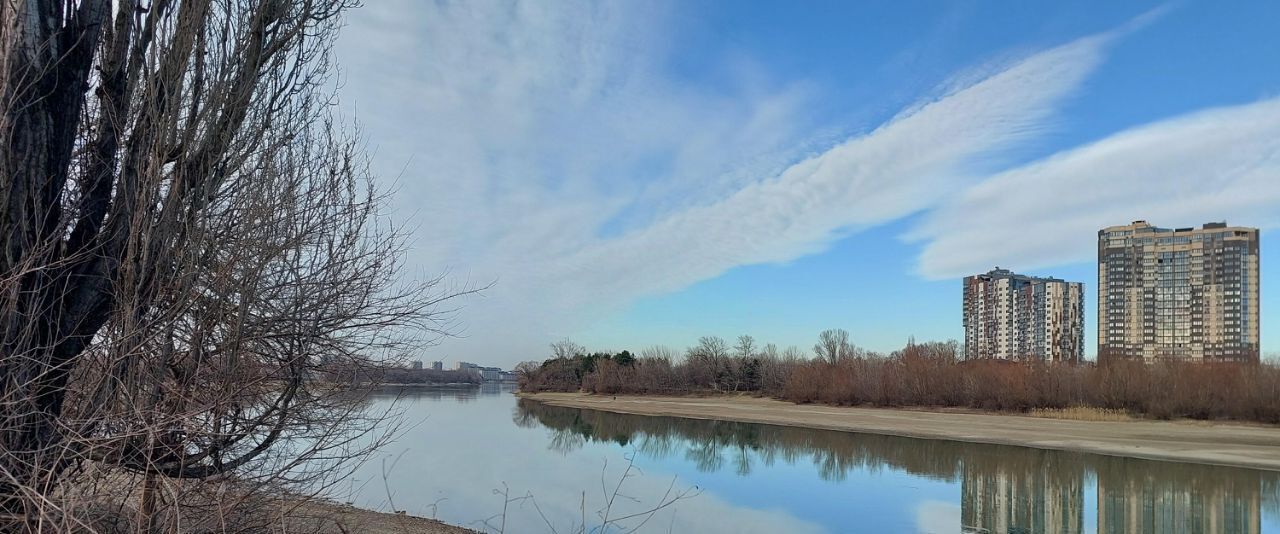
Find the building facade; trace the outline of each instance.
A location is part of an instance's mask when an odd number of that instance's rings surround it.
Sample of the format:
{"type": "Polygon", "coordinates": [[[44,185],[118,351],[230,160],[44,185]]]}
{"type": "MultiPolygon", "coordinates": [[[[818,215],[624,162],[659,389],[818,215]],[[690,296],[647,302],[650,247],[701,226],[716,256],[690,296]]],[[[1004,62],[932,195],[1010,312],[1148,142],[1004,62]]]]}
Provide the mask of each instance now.
{"type": "Polygon", "coordinates": [[[1199,228],[1160,229],[1141,220],[1128,225],[1108,227],[1098,232],[1098,361],[1125,358],[1152,362],[1158,360],[1258,362],[1260,346],[1259,325],[1259,232],[1257,228],[1231,227],[1224,223],[1208,223],[1199,228]]]}
{"type": "Polygon", "coordinates": [[[987,358],[1078,363],[1083,359],[1084,329],[1084,292],[1082,283],[1020,275],[998,268],[987,273],[966,277],[964,282],[965,359],[987,358]]]}
{"type": "Polygon", "coordinates": [[[469,371],[477,373],[483,381],[499,381],[504,380],[504,372],[501,368],[481,366],[473,363],[459,361],[456,365],[457,371],[469,371]]]}

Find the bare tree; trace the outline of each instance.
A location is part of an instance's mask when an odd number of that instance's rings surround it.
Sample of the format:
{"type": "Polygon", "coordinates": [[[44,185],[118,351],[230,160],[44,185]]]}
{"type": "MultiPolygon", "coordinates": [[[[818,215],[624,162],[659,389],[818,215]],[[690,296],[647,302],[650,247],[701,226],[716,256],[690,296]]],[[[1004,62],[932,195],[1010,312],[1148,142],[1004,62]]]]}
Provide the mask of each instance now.
{"type": "Polygon", "coordinates": [[[704,336],[698,339],[698,344],[686,350],[686,366],[690,382],[698,387],[724,389],[730,386],[731,377],[728,345],[724,339],[717,336],[704,336]]]}
{"type": "Polygon", "coordinates": [[[736,357],[744,358],[755,356],[755,339],[749,335],[740,335],[735,346],[736,357]]]}
{"type": "Polygon", "coordinates": [[[804,359],[807,357],[804,351],[798,347],[793,345],[787,347],[783,352],[781,357],[785,361],[794,363],[799,360],[804,359]]]}
{"type": "Polygon", "coordinates": [[[837,363],[844,359],[855,356],[853,347],[849,342],[848,332],[842,329],[828,329],[820,333],[819,341],[814,347],[814,351],[819,358],[825,359],[832,363],[837,363]]]}
{"type": "Polygon", "coordinates": [[[700,356],[715,359],[721,359],[727,357],[729,353],[728,345],[724,339],[717,336],[704,336],[698,339],[698,344],[694,347],[690,349],[690,353],[700,356]]]}
{"type": "Polygon", "coordinates": [[[676,352],[669,347],[660,345],[654,345],[640,351],[640,358],[645,359],[658,360],[665,361],[668,365],[675,360],[676,352]]]}
{"type": "Polygon", "coordinates": [[[567,359],[586,354],[586,348],[566,338],[562,340],[551,343],[550,348],[551,348],[553,357],[567,359]]]}
{"type": "Polygon", "coordinates": [[[0,200],[0,529],[19,524],[32,529],[58,530],[72,524],[51,500],[91,464],[143,475],[139,529],[154,528],[158,483],[167,479],[202,479],[233,474],[241,481],[315,481],[324,471],[309,470],[309,461],[350,458],[357,437],[373,429],[355,395],[322,384],[419,342],[420,333],[443,334],[449,313],[436,305],[462,291],[445,290],[437,279],[400,282],[403,237],[380,214],[383,197],[372,185],[361,146],[331,119],[329,48],[351,0],[156,0],[143,7],[137,0],[85,0],[77,2],[0,2],[0,200]]]}
{"type": "Polygon", "coordinates": [[[772,343],[767,343],[761,351],[761,356],[767,359],[775,360],[780,357],[780,353],[776,344],[772,343]]]}

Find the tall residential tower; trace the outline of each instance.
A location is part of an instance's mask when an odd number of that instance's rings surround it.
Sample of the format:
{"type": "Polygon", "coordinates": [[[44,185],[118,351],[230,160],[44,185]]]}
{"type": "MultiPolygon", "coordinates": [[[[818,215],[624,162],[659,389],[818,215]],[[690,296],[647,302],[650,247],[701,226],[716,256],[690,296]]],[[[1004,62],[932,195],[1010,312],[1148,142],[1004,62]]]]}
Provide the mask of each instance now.
{"type": "Polygon", "coordinates": [[[1129,358],[1150,362],[1160,359],[1257,362],[1259,357],[1259,232],[1257,228],[1230,227],[1223,223],[1208,223],[1199,228],[1160,229],[1140,220],[1128,225],[1108,227],[1098,232],[1098,360],[1129,358]]]}
{"type": "Polygon", "coordinates": [[[965,359],[985,358],[1052,361],[1076,363],[1082,360],[1084,336],[1083,284],[1051,278],[1042,278],[1020,275],[998,268],[987,273],[966,277],[964,283],[965,359]]]}

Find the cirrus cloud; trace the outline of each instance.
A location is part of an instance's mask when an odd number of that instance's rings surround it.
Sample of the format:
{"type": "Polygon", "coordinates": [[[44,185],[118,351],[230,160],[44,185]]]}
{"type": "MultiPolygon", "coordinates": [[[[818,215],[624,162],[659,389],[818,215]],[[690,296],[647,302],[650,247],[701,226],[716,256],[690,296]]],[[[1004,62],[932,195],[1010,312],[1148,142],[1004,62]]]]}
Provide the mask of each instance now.
{"type": "Polygon", "coordinates": [[[783,262],[820,251],[847,234],[942,206],[914,236],[928,242],[921,272],[939,277],[988,259],[978,254],[952,257],[957,243],[974,239],[946,225],[963,207],[949,199],[979,194],[985,177],[1054,125],[1054,114],[1103,59],[1109,43],[1134,25],[960,73],[933,94],[866,132],[835,140],[809,111],[822,91],[801,80],[776,81],[752,69],[749,60],[730,68],[727,85],[713,90],[690,82],[670,68],[672,5],[614,2],[427,2],[384,0],[355,12],[339,48],[345,70],[344,105],[358,114],[377,153],[376,172],[397,180],[396,217],[417,229],[409,261],[423,272],[451,269],[457,276],[498,283],[464,310],[465,333],[486,333],[449,341],[441,352],[508,365],[596,318],[644,297],[675,291],[743,265],[783,262]]]}
{"type": "Polygon", "coordinates": [[[927,241],[919,259],[919,271],[928,278],[950,278],[974,273],[996,265],[1017,265],[1019,269],[1031,269],[1091,260],[1096,253],[1096,232],[1103,227],[1144,219],[1158,225],[1182,227],[1216,220],[1229,213],[1240,224],[1272,228],[1280,224],[1280,97],[1249,104],[1205,110],[1124,131],[1085,146],[1061,152],[1043,160],[998,173],[934,209],[910,237],[927,241]]]}

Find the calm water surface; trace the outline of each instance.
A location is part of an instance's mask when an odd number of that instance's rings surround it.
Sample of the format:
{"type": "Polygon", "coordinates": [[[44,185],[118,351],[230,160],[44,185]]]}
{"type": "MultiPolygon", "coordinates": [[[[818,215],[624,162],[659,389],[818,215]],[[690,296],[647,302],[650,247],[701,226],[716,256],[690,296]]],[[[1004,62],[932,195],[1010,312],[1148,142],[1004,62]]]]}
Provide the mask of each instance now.
{"type": "Polygon", "coordinates": [[[598,411],[552,407],[514,397],[509,387],[488,386],[466,389],[413,389],[387,392],[376,399],[379,408],[396,403],[410,427],[348,483],[358,505],[379,510],[402,510],[485,531],[501,522],[504,498],[494,492],[505,488],[511,498],[533,495],[507,504],[506,532],[572,532],[585,522],[588,530],[601,524],[605,509],[611,519],[644,512],[686,491],[690,495],[652,514],[643,514],[614,526],[610,532],[625,532],[645,521],[640,532],[922,532],[1280,533],[1280,473],[1100,456],[1087,454],[738,423],[612,414],[598,411]],[[616,491],[630,461],[634,468],[616,491]]]}

